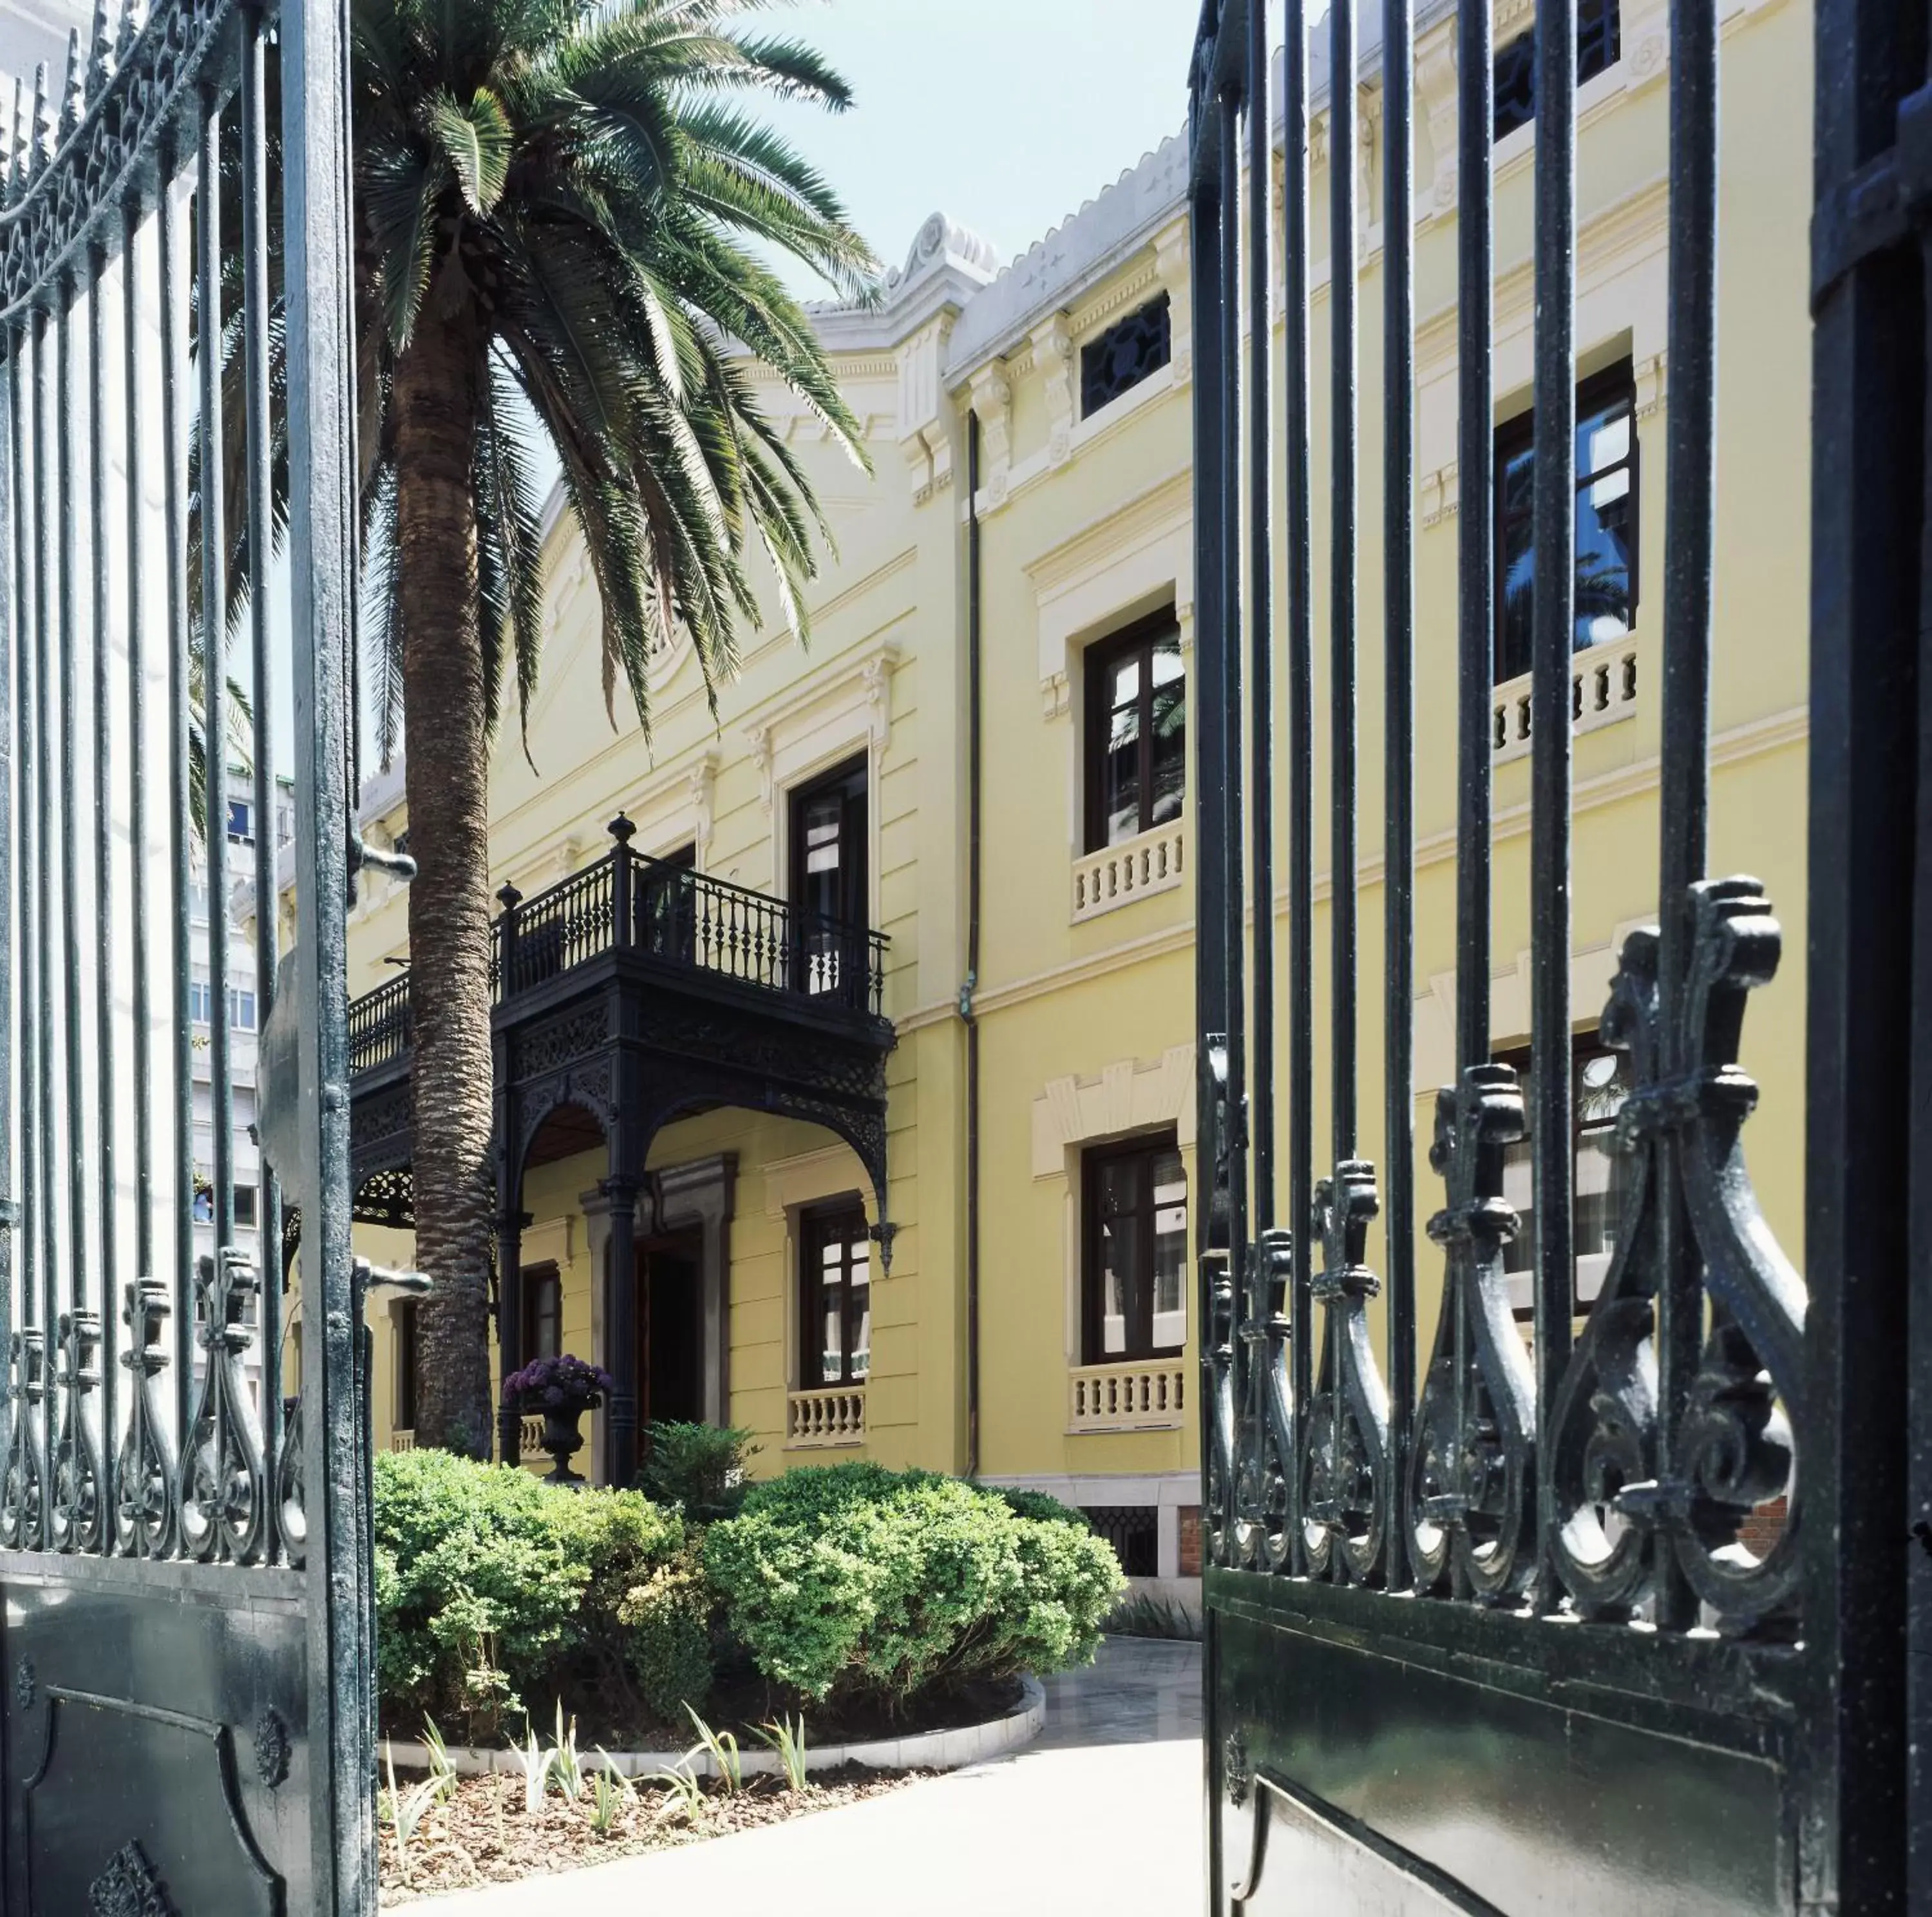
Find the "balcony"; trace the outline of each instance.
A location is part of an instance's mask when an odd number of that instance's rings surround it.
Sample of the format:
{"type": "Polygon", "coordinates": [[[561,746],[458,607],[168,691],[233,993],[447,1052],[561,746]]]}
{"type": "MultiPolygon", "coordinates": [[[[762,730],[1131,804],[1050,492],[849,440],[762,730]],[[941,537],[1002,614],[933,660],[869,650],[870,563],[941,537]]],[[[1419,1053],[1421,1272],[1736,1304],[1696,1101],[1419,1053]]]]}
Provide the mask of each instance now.
{"type": "MultiPolygon", "coordinates": [[[[866,1029],[882,1026],[886,936],[801,911],[781,900],[630,849],[628,831],[598,863],[526,900],[507,886],[498,894],[506,909],[493,924],[490,976],[493,1006],[502,1010],[545,991],[598,960],[620,955],[648,972],[676,974],[673,981],[709,996],[750,993],[772,1005],[866,1029]]],[[[406,1058],[412,1042],[410,975],[406,971],[350,1003],[348,1024],[352,1077],[406,1058]]]]}
{"type": "MultiPolygon", "coordinates": [[[[883,1008],[887,939],[878,932],[804,912],[787,902],[634,850],[628,820],[612,822],[610,850],[591,866],[526,899],[506,886],[491,933],[491,1020],[499,1128],[509,1122],[504,1204],[513,1203],[526,1166],[606,1142],[613,1173],[637,1177],[654,1131],[676,1116],[722,1105],[740,1105],[806,1119],[841,1135],[858,1153],[884,1200],[885,1060],[895,1037],[883,1008]]],[[[360,1218],[391,1224],[411,1224],[412,981],[404,972],[352,1002],[349,1009],[352,1164],[360,1218]]]]}

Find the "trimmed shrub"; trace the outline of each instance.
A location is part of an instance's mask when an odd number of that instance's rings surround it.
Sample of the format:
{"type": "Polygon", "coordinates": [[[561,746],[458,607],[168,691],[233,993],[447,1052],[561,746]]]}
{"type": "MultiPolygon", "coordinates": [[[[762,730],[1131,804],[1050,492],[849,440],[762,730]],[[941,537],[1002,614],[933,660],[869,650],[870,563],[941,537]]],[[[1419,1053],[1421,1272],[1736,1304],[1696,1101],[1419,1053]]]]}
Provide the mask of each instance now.
{"type": "Polygon", "coordinates": [[[637,1477],[638,1488],[656,1504],[677,1506],[693,1522],[708,1522],[736,1515],[745,1498],[748,1462],[758,1450],[749,1430],[660,1420],[647,1427],[646,1459],[637,1477]]]}
{"type": "Polygon", "coordinates": [[[1000,1497],[1016,1514],[1023,1518],[1042,1521],[1064,1522],[1090,1530],[1090,1524],[1083,1512],[1040,1491],[1022,1488],[985,1486],[1000,1497]]]}
{"type": "Polygon", "coordinates": [[[682,1521],[635,1493],[576,1493],[512,1468],[479,1465],[437,1450],[378,1456],[374,1474],[378,1684],[385,1707],[404,1720],[428,1714],[468,1723],[471,1736],[494,1735],[502,1717],[556,1692],[571,1672],[622,1669],[627,1644],[620,1611],[626,1599],[683,1546],[682,1521]]]}
{"type": "Polygon", "coordinates": [[[898,1704],[920,1690],[1063,1668],[1091,1657],[1102,1618],[1125,1585],[1111,1547],[1071,1516],[1025,1516],[998,1492],[933,1474],[856,1463],[796,1470],[749,1490],[740,1516],[710,1528],[704,1543],[705,1566],[727,1609],[728,1624],[766,1675],[821,1701],[836,1692],[898,1704]]]}
{"type": "Polygon", "coordinates": [[[618,1615],[627,1632],[626,1656],[640,1693],[655,1716],[683,1732],[686,1726],[686,1706],[696,1709],[705,1705],[714,1678],[711,1630],[714,1600],[700,1556],[689,1549],[626,1594],[618,1615]]]}

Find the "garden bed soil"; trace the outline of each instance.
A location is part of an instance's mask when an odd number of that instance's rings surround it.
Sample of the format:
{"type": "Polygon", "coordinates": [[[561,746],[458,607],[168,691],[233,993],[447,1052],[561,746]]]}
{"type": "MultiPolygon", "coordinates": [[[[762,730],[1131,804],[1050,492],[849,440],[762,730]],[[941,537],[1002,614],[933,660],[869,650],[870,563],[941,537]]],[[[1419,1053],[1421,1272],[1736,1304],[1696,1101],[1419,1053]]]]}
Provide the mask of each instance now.
{"type": "MultiPolygon", "coordinates": [[[[896,1711],[872,1699],[802,1705],[807,1743],[812,1748],[895,1740],[921,1733],[961,1729],[1002,1719],[1023,1708],[1026,1693],[1022,1680],[1014,1678],[968,1683],[915,1697],[896,1711]]],[[[575,1720],[579,1750],[684,1750],[696,1743],[696,1734],[688,1718],[667,1723],[633,1699],[627,1709],[584,1700],[565,1714],[575,1720]]],[[[764,1748],[754,1728],[796,1715],[801,1708],[795,1696],[754,1675],[718,1683],[703,1709],[706,1721],[719,1729],[732,1729],[747,1750],[764,1748]]],[[[412,1741],[423,1735],[423,1725],[398,1720],[385,1723],[384,1735],[412,1741]]],[[[554,1705],[533,1708],[532,1723],[543,1741],[550,1741],[554,1705]]],[[[482,1742],[497,1747],[520,1741],[521,1722],[482,1742]]],[[[437,1727],[456,1741],[457,1729],[446,1722],[437,1727]]]]}
{"type": "MultiPolygon", "coordinates": [[[[455,1779],[444,1800],[425,1814],[410,1845],[406,1883],[394,1830],[386,1818],[380,1833],[380,1903],[386,1908],[406,1904],[420,1897],[520,1880],[656,1849],[674,1848],[776,1822],[891,1791],[929,1773],[880,1771],[849,1765],[814,1774],[806,1790],[793,1793],[781,1777],[749,1777],[734,1794],[714,1780],[704,1784],[704,1808],[690,1816],[673,1791],[644,1782],[634,1786],[608,1834],[592,1828],[594,1795],[588,1781],[580,1801],[570,1804],[553,1787],[535,1815],[525,1811],[524,1780],[503,1774],[455,1779]]],[[[398,1774],[405,1795],[415,1778],[398,1774]]]]}

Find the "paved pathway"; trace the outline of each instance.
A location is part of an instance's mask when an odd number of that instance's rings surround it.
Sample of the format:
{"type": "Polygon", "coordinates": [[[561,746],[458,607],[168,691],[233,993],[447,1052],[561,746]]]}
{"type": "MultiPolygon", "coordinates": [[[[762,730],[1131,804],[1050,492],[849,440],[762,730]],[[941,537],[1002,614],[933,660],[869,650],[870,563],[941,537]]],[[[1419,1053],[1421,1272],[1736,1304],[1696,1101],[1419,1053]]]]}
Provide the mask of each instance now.
{"type": "Polygon", "coordinates": [[[1202,1770],[1198,1646],[1119,1639],[1104,1644],[1095,1666],[1048,1681],[1046,1726],[1040,1739],[1013,1755],[855,1804],[694,1846],[407,1906],[416,1917],[644,1917],[670,1910],[781,1911],[792,1917],[1064,1917],[1066,1913],[1106,1912],[1106,1917],[1172,1917],[1198,1907],[1202,1864],[1198,1823],[1202,1770]]]}

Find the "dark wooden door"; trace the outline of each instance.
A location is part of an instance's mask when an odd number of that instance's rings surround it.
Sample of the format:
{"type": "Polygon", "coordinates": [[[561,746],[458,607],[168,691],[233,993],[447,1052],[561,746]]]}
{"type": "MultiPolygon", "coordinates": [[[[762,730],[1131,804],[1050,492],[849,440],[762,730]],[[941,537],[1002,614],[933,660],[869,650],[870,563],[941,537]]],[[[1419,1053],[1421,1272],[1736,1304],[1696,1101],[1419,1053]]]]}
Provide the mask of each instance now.
{"type": "Polygon", "coordinates": [[[652,1239],[638,1248],[637,1254],[636,1363],[640,1423],[664,1421],[700,1422],[704,1416],[702,1362],[701,1235],[694,1232],[652,1239]]]}
{"type": "Polygon", "coordinates": [[[864,930],[869,911],[866,849],[868,770],[863,758],[848,763],[793,793],[790,807],[789,900],[793,912],[794,988],[813,993],[862,990],[866,973],[864,930]]]}

